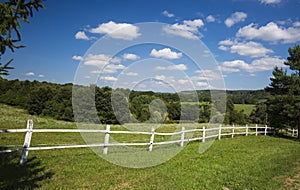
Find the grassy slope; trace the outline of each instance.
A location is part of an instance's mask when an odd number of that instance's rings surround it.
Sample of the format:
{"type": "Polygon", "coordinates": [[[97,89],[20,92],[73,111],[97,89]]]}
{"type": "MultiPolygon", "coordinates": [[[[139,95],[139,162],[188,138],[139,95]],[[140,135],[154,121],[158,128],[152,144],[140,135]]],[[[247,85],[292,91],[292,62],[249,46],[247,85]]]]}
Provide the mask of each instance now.
{"type": "MultiPolygon", "coordinates": [[[[244,137],[240,136],[233,139],[227,138],[215,142],[211,148],[203,154],[199,154],[199,143],[191,143],[181,152],[176,156],[163,164],[154,167],[142,169],[133,169],[120,167],[107,162],[87,148],[76,149],[41,151],[29,151],[29,162],[24,166],[18,166],[20,153],[6,154],[0,154],[0,189],[18,187],[22,189],[37,187],[43,189],[164,189],[221,189],[225,187],[232,189],[284,189],[286,179],[297,175],[295,167],[300,161],[300,143],[290,140],[264,136],[252,136],[244,137]]],[[[6,106],[0,104],[0,128],[24,128],[26,120],[31,117],[21,110],[6,106]]],[[[58,143],[82,143],[80,134],[44,134],[33,134],[32,144],[48,143],[53,144],[58,143]]],[[[44,118],[34,117],[34,128],[74,128],[75,124],[44,118]]],[[[0,145],[17,144],[23,144],[24,134],[0,134],[0,145]]],[[[288,188],[296,190],[300,180],[294,182],[288,188]]]]}
{"type": "Polygon", "coordinates": [[[239,111],[244,110],[244,113],[249,116],[254,109],[255,111],[255,105],[249,104],[234,104],[235,110],[239,111]]]}

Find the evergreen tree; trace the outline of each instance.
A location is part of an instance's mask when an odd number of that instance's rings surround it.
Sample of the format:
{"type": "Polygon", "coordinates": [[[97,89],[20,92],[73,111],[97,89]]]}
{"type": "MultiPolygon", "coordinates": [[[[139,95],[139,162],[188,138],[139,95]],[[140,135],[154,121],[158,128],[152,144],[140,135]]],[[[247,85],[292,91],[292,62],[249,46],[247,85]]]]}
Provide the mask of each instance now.
{"type": "Polygon", "coordinates": [[[276,130],[284,128],[290,128],[298,127],[298,139],[300,142],[300,79],[300,46],[298,45],[293,48],[288,48],[289,56],[284,64],[289,67],[290,74],[287,73],[287,69],[283,70],[282,68],[275,67],[273,73],[274,77],[271,78],[271,82],[270,86],[265,89],[270,91],[272,96],[268,99],[267,103],[268,107],[267,110],[269,117],[270,125],[276,129],[276,130]]]}
{"type": "MultiPolygon", "coordinates": [[[[24,0],[10,0],[6,2],[0,2],[0,60],[1,62],[2,55],[6,52],[6,48],[9,48],[13,53],[16,48],[21,48],[25,46],[16,44],[16,43],[21,41],[21,35],[19,31],[21,27],[20,20],[29,23],[28,18],[33,16],[33,12],[34,8],[37,12],[41,8],[45,7],[41,4],[43,0],[32,0],[28,1],[24,0]]],[[[0,61],[0,75],[9,75],[8,69],[14,69],[8,65],[14,60],[12,59],[3,65],[0,61]]]]}

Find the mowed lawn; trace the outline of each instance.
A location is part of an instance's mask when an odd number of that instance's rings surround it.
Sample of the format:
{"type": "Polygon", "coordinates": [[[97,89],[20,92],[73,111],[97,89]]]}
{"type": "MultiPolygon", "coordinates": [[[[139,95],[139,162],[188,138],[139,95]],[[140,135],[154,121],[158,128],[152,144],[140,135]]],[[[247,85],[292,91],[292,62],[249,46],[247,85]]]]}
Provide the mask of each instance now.
{"type": "MultiPolygon", "coordinates": [[[[232,139],[223,137],[220,141],[216,140],[210,148],[203,154],[198,153],[200,142],[189,143],[180,153],[163,164],[152,167],[140,169],[124,168],[107,162],[88,148],[33,151],[29,151],[28,162],[23,166],[19,166],[20,153],[0,154],[0,189],[30,189],[34,188],[47,189],[300,189],[300,143],[292,139],[286,139],[267,136],[239,136],[232,139]]],[[[17,128],[25,128],[26,120],[30,118],[34,120],[34,128],[77,128],[74,123],[58,121],[48,118],[27,115],[25,111],[0,104],[0,129],[17,128]]],[[[33,134],[32,141],[33,146],[44,144],[83,144],[80,134],[66,133],[62,134],[54,133],[33,134]]],[[[6,149],[18,147],[23,144],[24,134],[2,134],[0,136],[0,149],[6,149]],[[16,145],[11,148],[5,145],[16,145]]]]}

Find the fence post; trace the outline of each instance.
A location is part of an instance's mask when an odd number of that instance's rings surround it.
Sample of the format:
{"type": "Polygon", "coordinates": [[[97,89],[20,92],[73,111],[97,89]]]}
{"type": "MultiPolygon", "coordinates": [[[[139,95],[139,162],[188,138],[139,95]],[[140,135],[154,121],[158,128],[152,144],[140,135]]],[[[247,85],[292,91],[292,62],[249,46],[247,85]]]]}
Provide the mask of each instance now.
{"type": "Polygon", "coordinates": [[[154,127],[152,127],[150,140],[149,151],[151,152],[152,151],[154,139],[155,131],[154,127]]]}
{"type": "Polygon", "coordinates": [[[246,136],[248,136],[248,125],[246,123],[246,136]]]}
{"type": "Polygon", "coordinates": [[[234,138],[235,127],[233,123],[232,128],[232,138],[234,138]]]}
{"type": "Polygon", "coordinates": [[[106,130],[104,140],[103,154],[105,154],[105,156],[108,152],[109,137],[110,135],[110,125],[106,125],[106,130]]]}
{"type": "Polygon", "coordinates": [[[256,130],[255,134],[257,137],[258,133],[258,125],[256,123],[256,125],[255,128],[256,126],[255,130],[256,130]]]}
{"type": "Polygon", "coordinates": [[[184,145],[184,137],[185,133],[184,135],[185,131],[184,133],[185,129],[186,128],[182,127],[182,129],[181,133],[182,131],[181,136],[181,141],[180,146],[183,147],[184,145]]]}
{"type": "Polygon", "coordinates": [[[219,125],[218,138],[219,141],[221,138],[222,125],[219,125]]]}
{"type": "Polygon", "coordinates": [[[202,130],[203,128],[202,139],[203,144],[205,141],[205,134],[206,136],[205,126],[203,126],[202,130]]]}
{"type": "Polygon", "coordinates": [[[265,125],[265,130],[264,134],[266,137],[267,131],[267,125],[265,125]]]}
{"type": "Polygon", "coordinates": [[[31,138],[32,136],[33,122],[32,120],[28,120],[27,123],[27,128],[26,128],[27,130],[24,141],[22,152],[20,163],[21,165],[25,163],[27,159],[28,153],[28,149],[26,149],[30,147],[31,138]]]}
{"type": "Polygon", "coordinates": [[[294,133],[295,131],[293,127],[292,132],[292,136],[294,136],[294,133]]]}

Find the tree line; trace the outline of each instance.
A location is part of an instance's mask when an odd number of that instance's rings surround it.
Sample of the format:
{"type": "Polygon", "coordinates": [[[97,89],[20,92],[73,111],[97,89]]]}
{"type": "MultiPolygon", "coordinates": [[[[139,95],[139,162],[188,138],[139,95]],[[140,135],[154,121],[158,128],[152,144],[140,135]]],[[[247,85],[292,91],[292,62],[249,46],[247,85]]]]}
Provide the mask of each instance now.
{"type": "MultiPolygon", "coordinates": [[[[189,92],[182,92],[178,94],[174,93],[160,93],[149,91],[131,91],[127,89],[113,89],[109,87],[99,87],[94,84],[89,86],[82,86],[76,90],[83,91],[79,93],[82,99],[79,106],[79,109],[91,106],[86,109],[83,109],[85,113],[82,113],[81,120],[83,121],[87,118],[87,114],[91,115],[93,111],[92,106],[96,108],[98,118],[101,123],[113,124],[133,122],[159,122],[172,123],[181,120],[192,120],[201,123],[205,123],[210,121],[213,107],[212,105],[209,91],[196,91],[200,102],[193,102],[189,92]],[[94,97],[89,97],[83,96],[90,90],[94,90],[94,97]],[[93,99],[94,105],[88,105],[87,100],[93,99]],[[184,97],[185,102],[180,102],[180,98],[184,97]]],[[[0,77],[0,102],[6,104],[20,107],[28,111],[28,113],[34,115],[49,116],[59,120],[74,121],[72,101],[72,94],[73,84],[58,84],[46,82],[32,81],[8,80],[0,77]]],[[[232,91],[227,98],[226,106],[226,111],[224,123],[229,124],[244,124],[252,122],[247,115],[240,111],[239,112],[234,109],[234,104],[241,101],[239,96],[243,96],[243,101],[250,101],[244,98],[247,97],[256,98],[255,101],[259,101],[260,98],[266,98],[264,91],[232,91]]],[[[214,115],[220,114],[217,111],[214,115]]]]}

